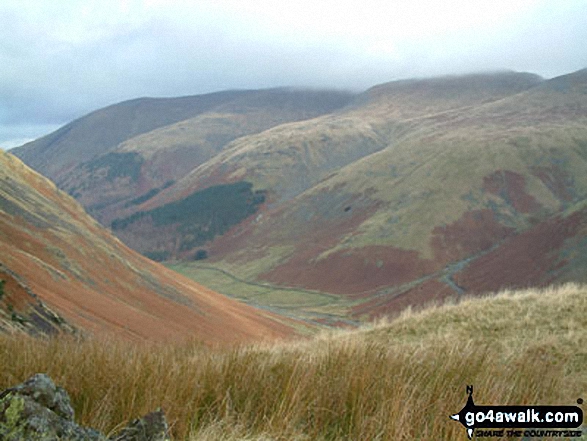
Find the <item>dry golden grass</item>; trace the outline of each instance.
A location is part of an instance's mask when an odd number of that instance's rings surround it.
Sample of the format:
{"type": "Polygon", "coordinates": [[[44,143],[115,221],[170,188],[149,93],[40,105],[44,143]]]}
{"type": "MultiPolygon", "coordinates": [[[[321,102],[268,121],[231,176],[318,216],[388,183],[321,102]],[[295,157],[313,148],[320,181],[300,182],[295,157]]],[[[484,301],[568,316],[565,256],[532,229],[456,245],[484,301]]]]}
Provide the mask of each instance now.
{"type": "Polygon", "coordinates": [[[456,305],[446,305],[415,314],[408,313],[389,323],[380,323],[361,330],[327,333],[310,340],[272,344],[225,347],[208,347],[195,343],[176,345],[135,344],[97,339],[82,341],[64,339],[44,341],[21,337],[0,337],[0,389],[19,382],[36,372],[46,372],[70,392],[79,422],[109,433],[127,420],[162,406],[170,420],[174,439],[181,440],[440,440],[465,439],[464,428],[447,417],[465,404],[465,385],[474,384],[477,404],[574,404],[578,398],[587,396],[587,287],[567,285],[561,288],[466,300],[456,305]]]}

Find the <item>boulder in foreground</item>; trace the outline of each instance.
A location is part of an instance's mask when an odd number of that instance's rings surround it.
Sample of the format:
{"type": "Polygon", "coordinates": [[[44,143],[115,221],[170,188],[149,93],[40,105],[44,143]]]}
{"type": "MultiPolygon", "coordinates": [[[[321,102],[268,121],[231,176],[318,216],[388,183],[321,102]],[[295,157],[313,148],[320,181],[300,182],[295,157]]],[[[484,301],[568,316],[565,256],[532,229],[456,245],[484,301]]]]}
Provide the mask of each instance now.
{"type": "Polygon", "coordinates": [[[0,439],[8,441],[56,441],[60,440],[75,441],[169,441],[168,426],[163,411],[159,409],[133,421],[115,435],[109,438],[94,429],[80,426],[74,422],[74,412],[68,394],[63,388],[56,386],[50,377],[45,374],[36,374],[23,383],[7,389],[0,393],[0,439]]]}

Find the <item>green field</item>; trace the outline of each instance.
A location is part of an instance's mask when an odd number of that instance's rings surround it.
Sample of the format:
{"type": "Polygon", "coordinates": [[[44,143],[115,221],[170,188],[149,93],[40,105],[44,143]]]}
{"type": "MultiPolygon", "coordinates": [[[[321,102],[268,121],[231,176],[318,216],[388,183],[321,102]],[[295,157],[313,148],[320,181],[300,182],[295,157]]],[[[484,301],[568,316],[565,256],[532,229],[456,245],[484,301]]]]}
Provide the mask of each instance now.
{"type": "Polygon", "coordinates": [[[340,296],[314,291],[274,286],[269,284],[263,284],[244,280],[220,268],[209,265],[190,262],[181,262],[179,263],[166,263],[167,267],[217,292],[240,300],[258,307],[270,309],[288,316],[292,316],[308,320],[321,319],[328,321],[348,320],[347,316],[349,308],[354,303],[340,296]]]}

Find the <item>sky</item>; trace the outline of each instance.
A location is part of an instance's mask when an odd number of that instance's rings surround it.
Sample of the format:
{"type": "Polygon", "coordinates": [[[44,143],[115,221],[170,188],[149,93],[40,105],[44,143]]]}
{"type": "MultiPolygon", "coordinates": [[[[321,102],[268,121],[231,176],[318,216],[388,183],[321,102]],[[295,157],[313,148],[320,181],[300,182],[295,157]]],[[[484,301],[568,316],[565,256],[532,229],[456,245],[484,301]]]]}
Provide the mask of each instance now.
{"type": "Polygon", "coordinates": [[[398,79],[510,69],[531,72],[550,78],[587,67],[587,0],[361,0],[299,0],[288,2],[269,0],[1,0],[0,5],[0,148],[8,149],[44,135],[73,120],[101,107],[137,97],[185,96],[230,89],[253,89],[274,87],[329,88],[360,91],[377,84],[398,79]]]}

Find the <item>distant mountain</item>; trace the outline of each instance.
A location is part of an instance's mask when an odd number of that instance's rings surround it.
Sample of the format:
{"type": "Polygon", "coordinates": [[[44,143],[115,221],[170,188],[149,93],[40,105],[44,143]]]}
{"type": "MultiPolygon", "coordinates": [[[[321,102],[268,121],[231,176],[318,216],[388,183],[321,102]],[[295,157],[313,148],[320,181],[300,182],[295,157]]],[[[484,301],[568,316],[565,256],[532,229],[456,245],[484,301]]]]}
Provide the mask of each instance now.
{"type": "Polygon", "coordinates": [[[291,333],[291,328],[270,315],[224,297],[172,272],[129,249],[87,215],[75,200],[56,188],[50,181],[33,171],[11,154],[0,152],[0,331],[24,331],[32,334],[66,332],[114,333],[130,339],[151,339],[158,340],[192,338],[208,342],[221,342],[281,336],[291,333]]]}
{"type": "Polygon", "coordinates": [[[250,281],[275,284],[339,294],[354,302],[353,314],[360,317],[386,313],[451,295],[567,281],[587,281],[583,270],[587,255],[587,69],[549,80],[527,73],[505,72],[397,81],[373,87],[331,112],[267,127],[256,132],[235,134],[233,139],[192,164],[177,159],[167,163],[167,169],[147,160],[133,161],[135,151],[153,158],[167,150],[156,141],[196,127],[209,135],[216,131],[214,124],[201,129],[200,117],[171,124],[117,146],[117,158],[101,155],[72,169],[58,180],[129,246],[152,258],[189,260],[207,257],[206,263],[250,281]],[[123,190],[128,184],[142,190],[123,190]],[[158,178],[146,179],[155,170],[158,178]]]}
{"type": "Polygon", "coordinates": [[[190,97],[155,99],[144,98],[125,102],[101,109],[70,123],[53,133],[11,151],[31,167],[53,180],[58,186],[77,198],[92,215],[105,224],[127,207],[167,186],[221,151],[226,144],[241,136],[259,132],[279,124],[310,118],[335,110],[347,104],[353,96],[344,92],[271,89],[255,91],[230,91],[190,97]]]}

